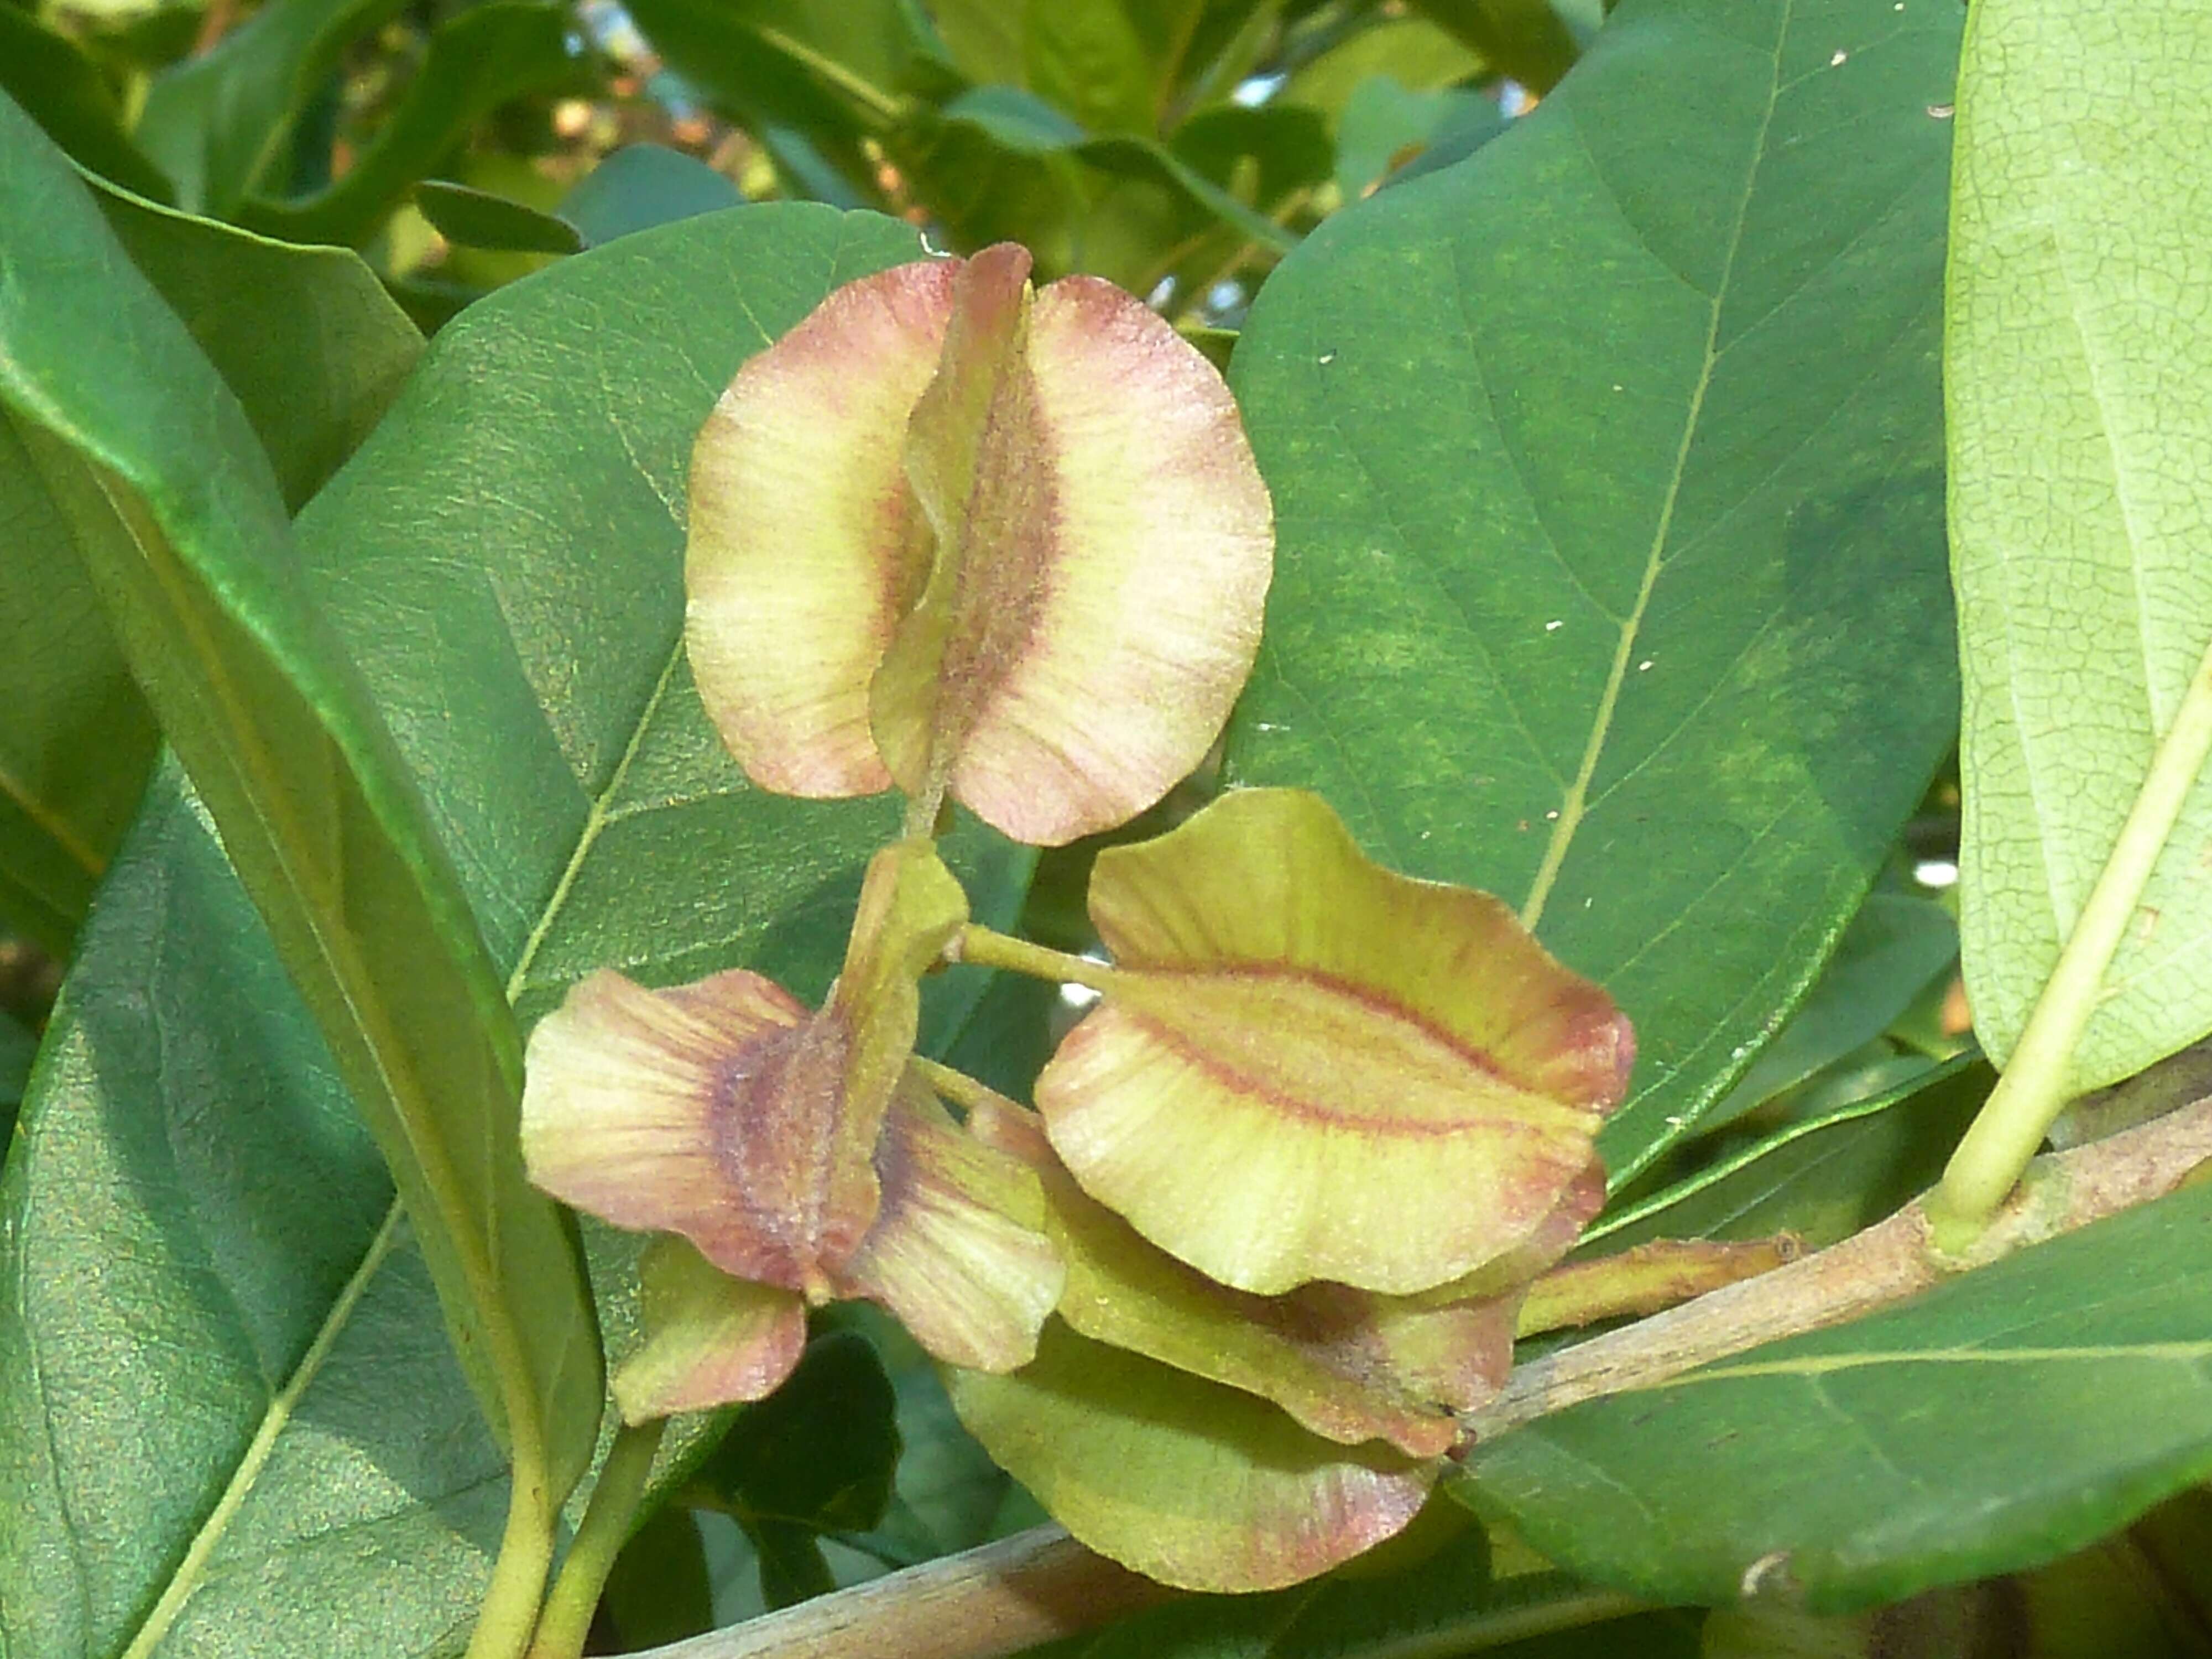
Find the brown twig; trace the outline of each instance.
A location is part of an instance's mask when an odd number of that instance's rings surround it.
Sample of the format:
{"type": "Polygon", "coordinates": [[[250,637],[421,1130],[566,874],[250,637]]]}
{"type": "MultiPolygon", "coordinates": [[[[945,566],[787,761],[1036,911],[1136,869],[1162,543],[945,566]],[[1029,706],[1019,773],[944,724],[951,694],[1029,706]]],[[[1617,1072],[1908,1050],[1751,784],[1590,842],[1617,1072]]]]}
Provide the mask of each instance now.
{"type": "Polygon", "coordinates": [[[1624,1328],[1517,1367],[1499,1397],[1466,1419],[1474,1437],[1480,1439],[1586,1399],[1657,1384],[1691,1368],[1777,1340],[1846,1322],[1916,1294],[1949,1276],[2165,1194],[2212,1155],[2212,1099],[2106,1139],[2039,1158],[1970,1252],[1948,1259],[1933,1248],[1921,1199],[1885,1221],[1822,1251],[1624,1328]]]}
{"type": "Polygon", "coordinates": [[[993,1659],[1095,1627],[1179,1594],[1085,1549],[1059,1528],[1048,1526],[904,1571],[771,1614],[656,1650],[638,1659],[993,1659]]]}
{"type": "MultiPolygon", "coordinates": [[[[1586,1399],[1644,1387],[1768,1341],[1842,1322],[1897,1302],[1958,1273],[2166,1194],[2212,1157],[2212,1098],[2109,1139],[2040,1158],[1970,1252],[1947,1257],[1934,1249],[1919,1200],[1880,1224],[1834,1246],[1626,1328],[1521,1366],[1498,1400],[1467,1420],[1473,1435],[1481,1438],[1586,1399]]],[[[1178,1594],[1093,1554],[1054,1526],[919,1566],[755,1620],[637,1656],[639,1659],[991,1659],[1100,1626],[1178,1594]]]]}

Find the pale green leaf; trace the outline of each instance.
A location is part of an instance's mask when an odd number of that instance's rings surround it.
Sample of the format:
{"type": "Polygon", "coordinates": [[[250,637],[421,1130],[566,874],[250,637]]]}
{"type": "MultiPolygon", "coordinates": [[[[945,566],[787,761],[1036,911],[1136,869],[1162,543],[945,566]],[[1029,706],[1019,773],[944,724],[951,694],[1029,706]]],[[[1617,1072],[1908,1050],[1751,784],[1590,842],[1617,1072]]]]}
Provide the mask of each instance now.
{"type": "Polygon", "coordinates": [[[2111,957],[2069,993],[2087,1018],[2063,1089],[2075,1092],[2124,1078],[2212,1029],[2212,781],[2191,781],[2203,758],[2169,752],[2155,789],[2153,766],[2194,681],[2198,701],[2212,696],[2212,318],[2197,301],[2212,255],[2212,150],[2203,140],[2212,113],[2212,13],[2184,0],[2116,11],[1990,0],[1977,6],[1962,79],[1946,355],[1953,477],[1951,525],[1965,684],[1962,934],[1968,994],[1982,1042],[1999,1061],[2008,1059],[2070,933],[2111,957]],[[2124,820],[2163,787],[2179,813],[2114,860],[2124,820]],[[2120,880],[2087,927],[2090,895],[2111,860],[2120,880]]]}

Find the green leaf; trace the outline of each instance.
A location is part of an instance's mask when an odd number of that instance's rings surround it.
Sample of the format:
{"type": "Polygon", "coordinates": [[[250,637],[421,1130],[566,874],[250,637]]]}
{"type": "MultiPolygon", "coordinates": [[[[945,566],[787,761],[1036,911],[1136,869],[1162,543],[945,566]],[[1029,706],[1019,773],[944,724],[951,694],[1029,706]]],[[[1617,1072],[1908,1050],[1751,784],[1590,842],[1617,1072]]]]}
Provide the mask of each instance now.
{"type": "Polygon", "coordinates": [[[1339,119],[1334,179],[1346,198],[1356,198],[1414,155],[1472,127],[1504,131],[1505,122],[1493,99],[1486,94],[1449,88],[1429,92],[1410,91],[1390,76],[1379,76],[1363,83],[1348,100],[1339,119]]]}
{"type": "Polygon", "coordinates": [[[1605,985],[1636,1022],[1641,1056],[1634,1090],[1599,1142],[1620,1182],[1686,1131],[1804,994],[1948,744],[1955,710],[1942,558],[1936,350],[1948,124],[1927,113],[1948,92],[1960,15],[1946,0],[1895,13],[1887,0],[1626,0],[1577,74],[1495,145],[1328,220],[1261,291],[1231,375],[1278,508],[1279,556],[1266,644],[1227,748],[1232,781],[1311,786],[1340,804],[1361,843],[1391,866],[1505,894],[1567,965],[1605,985]]]}
{"type": "Polygon", "coordinates": [[[415,203],[425,219],[451,242],[488,250],[561,254],[578,252],[586,244],[579,229],[562,217],[495,193],[442,180],[427,180],[415,187],[415,203]]]}
{"type": "Polygon", "coordinates": [[[1472,1502],[1506,1516],[1544,1556],[1601,1584],[1663,1602],[1726,1603],[1758,1589],[1798,1596],[1814,1612],[1847,1612],[1942,1583],[2021,1569],[2078,1549],[2212,1472],[2212,1279],[2196,1269],[2212,1218],[2212,1188],[2199,1185],[1968,1273],[1881,1316],[1764,1347],[1659,1384],[1566,1409],[1477,1446],[1468,1461],[1472,1502]]]}
{"type": "Polygon", "coordinates": [[[317,194],[295,201],[253,199],[240,205],[240,222],[258,232],[296,241],[358,245],[374,234],[416,182],[433,172],[477,123],[510,98],[562,86],[578,73],[568,8],[531,0],[485,0],[439,26],[432,34],[425,58],[387,122],[342,178],[317,194]]]}
{"type": "Polygon", "coordinates": [[[2033,1058],[2062,1097],[2126,1077],[2212,1029],[2212,977],[2203,967],[2212,908],[2200,860],[2212,829],[2212,781],[2199,775],[2212,725],[2212,562],[2204,558],[2203,460],[2212,443],[2212,408],[2197,390],[2212,373],[2212,325],[2172,297],[2200,279],[2212,242],[2203,209],[2212,167],[2197,137],[2212,111],[2201,65],[2212,48],[2212,17],[2190,8],[2155,8],[2116,33],[2091,15],[2000,0],[1976,10],[1963,70],[1946,356],[1953,465],[1952,533],[1967,710],[1962,739],[1962,933],[1968,991],[1981,1039],[1999,1062],[2012,1060],[2039,995],[2065,956],[2074,960],[2060,996],[2078,1020],[2079,1041],[2033,1058]]]}
{"type": "Polygon", "coordinates": [[[1540,94],[1550,93],[1577,59],[1580,50],[1572,33],[1547,0],[1412,0],[1414,9],[1449,32],[1494,70],[1540,94]]]}
{"type": "Polygon", "coordinates": [[[598,1353],[574,1237],[552,1204],[526,1185],[514,1134],[520,1079],[520,1046],[493,968],[388,732],[297,580],[283,499],[241,409],[178,321],[129,263],[71,168],[12,105],[0,104],[0,216],[42,224],[38,241],[10,243],[0,283],[0,399],[64,519],[128,661],[194,780],[390,1164],[479,1395],[506,1443],[553,1504],[573,1485],[591,1453],[601,1405],[598,1353]]]}
{"type": "Polygon", "coordinates": [[[1262,247],[1282,252],[1296,245],[1296,237],[1224,190],[1174,150],[1152,139],[1118,134],[1094,135],[1030,94],[995,85],[962,94],[939,112],[944,124],[971,130],[1012,155],[1038,160],[1066,155],[1113,175],[1163,186],[1262,247]]]}
{"type": "Polygon", "coordinates": [[[4,1166],[17,1113],[27,1088],[39,1045],[38,1038],[12,1016],[0,1012],[0,1168],[4,1166]]]}
{"type": "Polygon", "coordinates": [[[112,232],[234,392],[275,471],[285,503],[295,514],[360,445],[390,406],[422,355],[422,338],[362,260],[349,250],[294,246],[102,191],[95,198],[112,232]]]}
{"type": "Polygon", "coordinates": [[[0,415],[0,523],[8,526],[9,555],[0,565],[0,661],[8,664],[9,715],[0,722],[0,917],[56,957],[64,957],[143,790],[159,738],[150,714],[113,644],[98,599],[72,548],[72,533],[11,422],[0,415]]]}
{"type": "Polygon", "coordinates": [[[257,915],[225,864],[212,827],[172,766],[156,781],[147,813],[120,854],[50,1027],[49,1051],[0,1186],[0,1440],[12,1449],[0,1473],[0,1650],[53,1659],[308,1653],[361,1659],[440,1653],[471,1616],[501,1533],[506,1472],[447,1341],[428,1274],[395,1206],[386,1170],[257,915]]]}
{"type": "Polygon", "coordinates": [[[744,203],[739,189],[722,174],[690,155],[658,145],[640,143],[613,151],[574,186],[559,207],[560,218],[574,226],[589,245],[599,246],[623,235],[744,203]]]}
{"type": "MultiPolygon", "coordinates": [[[[143,788],[157,739],[152,715],[131,680],[71,544],[73,532],[12,430],[0,433],[0,517],[10,524],[15,553],[0,569],[0,660],[12,665],[10,718],[0,726],[0,913],[62,957],[143,788]]],[[[360,259],[348,252],[285,246],[102,188],[95,198],[112,232],[236,393],[276,473],[288,505],[296,507],[325,480],[382,414],[420,353],[421,339],[360,259]]]]}
{"type": "Polygon", "coordinates": [[[1358,89],[1377,77],[1386,77],[1415,94],[1435,92],[1474,77],[1484,70],[1483,59],[1434,22],[1421,17],[1381,18],[1303,64],[1292,73],[1278,96],[1283,101],[1310,106],[1338,121],[1358,89]]]}
{"type": "MultiPolygon", "coordinates": [[[[875,200],[874,168],[858,143],[862,133],[879,131],[901,117],[907,106],[902,88],[924,53],[905,0],[638,0],[629,9],[638,25],[672,67],[725,112],[761,136],[788,173],[791,162],[818,159],[861,200],[875,200]]],[[[819,195],[824,179],[808,186],[819,195]]]]}
{"type": "Polygon", "coordinates": [[[1150,54],[1127,9],[1117,0],[1054,0],[1054,3],[1029,6],[1022,40],[1022,85],[1085,127],[1103,133],[1152,137],[1159,125],[1150,54]]]}
{"type": "Polygon", "coordinates": [[[1787,1231],[1797,1234],[1808,1249],[1826,1248],[1883,1218],[1932,1185],[1963,1130],[1989,1092],[1992,1075],[1978,1054],[1948,1060],[1929,1073],[1820,1114],[1804,1117],[1724,1156],[1683,1181],[1594,1224],[1583,1236],[1591,1254],[1607,1255],[1653,1239],[1751,1239],[1787,1231]]]}
{"type": "Polygon", "coordinates": [[[151,82],[136,131],[138,143],[175,185],[178,206],[216,217],[230,218],[255,186],[283,184],[270,175],[307,100],[331,76],[347,42],[382,25],[400,10],[404,0],[271,0],[210,50],[162,71],[151,82]]]}
{"type": "Polygon", "coordinates": [[[714,1626],[712,1588],[697,1521],[689,1510],[672,1504],[644,1521],[617,1558],[603,1592],[602,1610],[617,1632],[623,1652],[671,1643],[703,1632],[714,1626]]]}
{"type": "Polygon", "coordinates": [[[1783,1092],[1799,1085],[1882,1035],[1956,958],[1957,926],[1942,905],[1909,893],[1872,892],[1845,930],[1812,992],[1726,1097],[1714,1105],[1700,1126],[1711,1129],[1735,1120],[1783,1092]]]}
{"type": "Polygon", "coordinates": [[[739,1413],[729,1434],[693,1477],[743,1527],[757,1552],[763,1595],[769,1607],[787,1606],[834,1587],[819,1543],[829,1534],[866,1531],[881,1522],[891,1497],[901,1451],[894,1387],[868,1340],[855,1332],[841,1331],[815,1339],[790,1378],[769,1398],[739,1413]]]}
{"type": "Polygon", "coordinates": [[[145,197],[167,201],[172,192],[167,180],[125,135],[122,112],[99,69],[75,44],[39,23],[33,12],[0,4],[0,90],[13,97],[60,147],[83,167],[145,197]]]}
{"type": "MultiPolygon", "coordinates": [[[[337,1302],[380,1221],[384,1179],[297,1007],[235,890],[180,862],[216,856],[204,826],[167,813],[161,838],[118,866],[113,944],[88,945],[64,1000],[130,1016],[83,1040],[92,1060],[43,1088],[25,1123],[56,1150],[10,1165],[0,1233],[31,1265],[0,1281],[36,1305],[0,1322],[5,1443],[49,1446],[35,1468],[0,1467],[0,1509],[32,1517],[0,1538],[1,1643],[40,1655],[117,1654],[166,1593],[185,1618],[131,1659],[241,1651],[234,1634],[275,1606],[313,1630],[277,1650],[372,1659],[444,1652],[443,1632],[472,1617],[497,1534],[501,1463],[473,1419],[417,1265],[398,1250],[362,1276],[359,1302],[337,1302]],[[331,1218],[308,1242],[333,1264],[319,1279],[295,1266],[313,1220],[245,1228],[223,1182],[293,1195],[331,1218]],[[190,1294],[91,1267],[102,1234],[167,1242],[190,1294]],[[337,1343],[290,1415],[266,1413],[324,1326],[337,1343]],[[97,1635],[17,1639],[27,1620],[75,1620],[84,1600],[97,1635]],[[357,1538],[392,1540],[373,1573],[332,1564],[357,1538]],[[376,1471],[417,1469],[433,1451],[453,1471],[412,1487],[376,1471]],[[207,1354],[239,1356],[235,1386],[204,1372],[207,1354]],[[44,1395],[27,1382],[33,1346],[55,1381],[44,1395]],[[71,1520],[129,1548],[75,1545],[71,1520]],[[363,1524],[323,1520],[340,1490],[363,1524]],[[178,1565],[197,1537],[207,1571],[183,1577],[178,1565]],[[268,1335],[258,1353],[229,1331],[239,1319],[268,1335]],[[356,1188],[367,1224],[338,1223],[356,1188]],[[73,1235],[38,1217],[83,1213],[73,1235]],[[207,1262],[249,1285],[227,1293],[207,1262]]],[[[894,801],[818,804],[755,793],[721,749],[682,667],[683,475],[693,434],[738,363],[844,281],[914,255],[914,233],[890,222],[786,205],[697,219],[582,255],[477,306],[445,332],[377,434],[301,519],[295,546],[311,599],[354,656],[422,784],[511,994],[534,1018],[587,969],[609,963],[659,984],[744,963],[817,998],[835,975],[866,854],[897,831],[894,801]]],[[[948,844],[984,916],[1009,917],[1031,855],[967,828],[948,844]]],[[[619,1358],[636,1335],[632,1236],[600,1236],[592,1267],[609,1351],[619,1358]]],[[[665,1462],[697,1455],[713,1423],[672,1425],[665,1462]]],[[[928,1032],[957,1026],[974,986],[933,1006],[928,1032]]]]}

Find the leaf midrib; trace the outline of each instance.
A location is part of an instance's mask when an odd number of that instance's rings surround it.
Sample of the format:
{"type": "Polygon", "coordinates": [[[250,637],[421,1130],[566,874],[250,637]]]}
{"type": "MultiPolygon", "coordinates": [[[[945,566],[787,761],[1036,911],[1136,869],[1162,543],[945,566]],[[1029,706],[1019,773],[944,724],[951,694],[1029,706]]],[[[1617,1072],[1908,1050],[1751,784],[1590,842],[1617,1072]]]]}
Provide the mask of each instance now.
{"type": "Polygon", "coordinates": [[[185,1554],[120,1659],[149,1659],[204,1580],[216,1548],[258,1480],[299,1403],[327,1359],[367,1289],[396,1243],[404,1212],[396,1195],[361,1261],[343,1287],[297,1366],[270,1402],[229,1481],[197,1532],[185,1554]]]}
{"type": "MultiPolygon", "coordinates": [[[[1705,401],[1720,355],[1718,334],[1781,90],[1781,57],[1792,25],[1795,0],[1784,0],[1771,56],[1772,73],[1759,126],[1750,149],[1751,162],[1714,292],[1700,367],[1633,605],[1620,628],[1619,639],[1577,772],[1569,784],[1521,913],[1522,926],[1535,930],[1585,813],[1589,789],[1607,740],[1639,633],[1665,559],[1665,551],[1705,401]]],[[[1577,113],[1570,107],[1565,118],[1573,122],[1577,113]]]]}

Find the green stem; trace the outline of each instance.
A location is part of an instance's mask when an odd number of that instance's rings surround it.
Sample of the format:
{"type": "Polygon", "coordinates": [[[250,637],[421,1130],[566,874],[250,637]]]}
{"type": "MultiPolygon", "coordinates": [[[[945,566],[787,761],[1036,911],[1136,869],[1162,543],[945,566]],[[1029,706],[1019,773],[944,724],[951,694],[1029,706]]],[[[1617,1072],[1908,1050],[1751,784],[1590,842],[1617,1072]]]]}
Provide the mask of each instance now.
{"type": "Polygon", "coordinates": [[[2073,1093],[2073,1055],[2101,1000],[2106,973],[2192,787],[2212,752],[2212,647],[2208,647],[2169,729],[2158,744],[2148,775],[2083,909],[2069,935],[2000,1080],[1955,1152],[1929,1207],[1940,1244],[1954,1249],[1978,1232],[2016,1183],[2073,1093]]]}
{"type": "Polygon", "coordinates": [[[625,1425],[617,1435],[589,1498],[580,1524],[541,1614],[528,1659],[575,1659],[580,1656],[610,1572],[630,1534],[665,1429],[665,1419],[638,1425],[625,1425]]]}
{"type": "Polygon", "coordinates": [[[507,1525],[465,1659],[521,1659],[532,1637],[553,1550],[553,1516],[542,1470],[517,1464],[514,1471],[507,1525]]]}
{"type": "Polygon", "coordinates": [[[885,92],[825,56],[776,29],[763,24],[754,24],[754,32],[763,42],[854,100],[883,122],[896,123],[907,112],[904,101],[885,92]]]}
{"type": "Polygon", "coordinates": [[[1008,1109],[1026,1113],[1028,1109],[966,1073],[917,1054],[909,1061],[938,1094],[969,1113],[980,1108],[1008,1109]]]}
{"type": "Polygon", "coordinates": [[[999,968],[1056,982],[1075,982],[1104,993],[1113,988],[1117,971],[1106,963],[1008,936],[975,923],[964,927],[951,954],[952,959],[999,968]]]}

